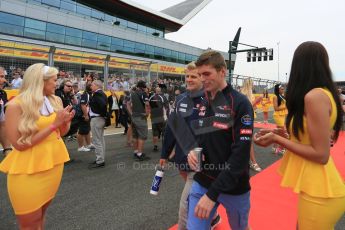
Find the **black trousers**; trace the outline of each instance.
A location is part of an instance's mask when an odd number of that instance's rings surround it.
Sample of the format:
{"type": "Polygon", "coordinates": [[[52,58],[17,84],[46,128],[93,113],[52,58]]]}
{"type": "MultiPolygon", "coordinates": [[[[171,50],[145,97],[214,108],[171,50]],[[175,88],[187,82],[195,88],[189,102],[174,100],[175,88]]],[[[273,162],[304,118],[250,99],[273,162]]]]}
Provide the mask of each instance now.
{"type": "Polygon", "coordinates": [[[115,112],[115,127],[118,127],[119,121],[119,110],[112,110],[110,115],[112,116],[113,112],[115,112]]]}
{"type": "Polygon", "coordinates": [[[130,119],[129,114],[123,111],[121,111],[120,114],[120,118],[119,118],[121,125],[125,128],[124,132],[127,133],[128,129],[128,124],[132,123],[131,122],[130,119]]]}

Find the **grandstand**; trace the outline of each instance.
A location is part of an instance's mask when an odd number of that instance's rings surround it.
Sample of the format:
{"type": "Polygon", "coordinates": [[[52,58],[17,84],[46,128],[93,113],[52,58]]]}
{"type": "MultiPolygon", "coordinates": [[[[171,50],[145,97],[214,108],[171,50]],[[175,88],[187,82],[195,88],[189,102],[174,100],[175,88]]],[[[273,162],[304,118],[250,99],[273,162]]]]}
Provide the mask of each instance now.
{"type": "MultiPolygon", "coordinates": [[[[211,1],[209,0],[188,0],[171,7],[162,11],[156,11],[127,0],[109,0],[99,1],[81,0],[77,1],[69,0],[0,0],[0,62],[9,72],[16,68],[26,69],[32,63],[41,62],[58,67],[66,71],[71,71],[74,75],[81,76],[86,72],[96,72],[102,77],[109,74],[146,77],[150,79],[160,77],[181,79],[184,74],[184,65],[196,59],[205,50],[166,39],[165,34],[177,31],[211,1]]],[[[227,52],[222,52],[223,56],[228,60],[227,52]]]]}

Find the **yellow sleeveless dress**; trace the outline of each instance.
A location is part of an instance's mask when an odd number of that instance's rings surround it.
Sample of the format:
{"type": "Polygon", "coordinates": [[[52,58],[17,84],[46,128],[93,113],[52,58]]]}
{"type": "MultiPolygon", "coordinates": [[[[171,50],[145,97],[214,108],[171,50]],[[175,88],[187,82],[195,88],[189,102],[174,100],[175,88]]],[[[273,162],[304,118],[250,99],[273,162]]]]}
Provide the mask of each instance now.
{"type": "MultiPolygon", "coordinates": [[[[277,107],[284,110],[274,111],[273,116],[274,120],[278,127],[279,126],[284,126],[285,124],[285,120],[288,113],[288,111],[286,107],[286,101],[284,100],[282,100],[280,105],[281,106],[277,107]]],[[[275,98],[277,98],[277,96],[275,95],[272,96],[275,98]]]]}
{"type": "Polygon", "coordinates": [[[262,111],[264,112],[268,112],[269,110],[269,98],[267,98],[263,97],[262,100],[262,111]]]}
{"type": "MultiPolygon", "coordinates": [[[[343,214],[345,210],[345,184],[341,176],[335,166],[332,156],[330,156],[328,163],[325,165],[310,161],[287,150],[283,157],[280,167],[278,171],[282,176],[281,186],[285,187],[289,187],[293,189],[293,191],[300,194],[299,201],[298,221],[300,230],[309,229],[318,230],[316,229],[324,230],[333,229],[332,227],[343,214]]],[[[307,145],[311,145],[305,118],[304,116],[304,133],[299,133],[300,142],[295,136],[291,135],[291,141],[307,145]]],[[[336,105],[330,92],[320,88],[330,99],[332,106],[332,110],[329,127],[331,131],[335,123],[337,115],[336,105]]],[[[290,133],[292,133],[292,125],[290,125],[290,133]]]]}
{"type": "MultiPolygon", "coordinates": [[[[63,170],[63,163],[69,161],[68,152],[58,130],[56,130],[39,143],[23,151],[15,150],[11,151],[0,164],[0,171],[7,173],[7,186],[9,195],[15,214],[18,215],[27,214],[37,210],[50,200],[54,198],[60,184],[63,170]]],[[[53,113],[48,116],[40,116],[37,122],[38,131],[50,126],[54,121],[57,113],[53,113]]]]}

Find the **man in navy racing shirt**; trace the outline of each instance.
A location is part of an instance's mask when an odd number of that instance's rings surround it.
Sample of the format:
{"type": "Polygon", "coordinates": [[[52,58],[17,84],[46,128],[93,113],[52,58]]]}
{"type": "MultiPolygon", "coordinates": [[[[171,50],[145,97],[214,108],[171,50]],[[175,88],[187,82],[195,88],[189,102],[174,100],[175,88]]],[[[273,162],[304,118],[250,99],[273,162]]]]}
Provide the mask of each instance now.
{"type": "MultiPolygon", "coordinates": [[[[207,102],[199,106],[199,119],[192,122],[192,127],[194,132],[197,136],[199,147],[201,146],[204,159],[202,163],[202,171],[195,174],[191,190],[189,196],[189,208],[187,228],[191,230],[209,229],[211,224],[211,218],[214,214],[219,204],[223,205],[227,211],[229,223],[233,230],[242,230],[249,229],[248,224],[248,220],[250,204],[249,163],[250,149],[253,127],[253,109],[247,97],[233,89],[225,80],[226,70],[226,64],[223,57],[219,52],[213,51],[206,51],[197,60],[196,65],[200,74],[206,94],[207,102]]],[[[188,162],[191,168],[195,169],[198,161],[193,151],[188,154],[188,162]]]]}

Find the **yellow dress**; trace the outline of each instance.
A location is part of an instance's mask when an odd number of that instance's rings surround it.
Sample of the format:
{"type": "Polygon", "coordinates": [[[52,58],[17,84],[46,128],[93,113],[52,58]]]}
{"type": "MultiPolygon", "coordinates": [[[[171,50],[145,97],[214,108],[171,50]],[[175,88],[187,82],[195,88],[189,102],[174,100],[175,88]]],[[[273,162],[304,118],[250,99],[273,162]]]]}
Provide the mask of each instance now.
{"type": "MultiPolygon", "coordinates": [[[[332,223],[328,222],[336,222],[345,211],[345,184],[341,176],[335,166],[332,156],[330,156],[328,163],[325,165],[310,161],[293,153],[294,152],[287,151],[284,155],[278,172],[282,175],[281,185],[284,187],[291,187],[295,193],[300,193],[299,206],[299,229],[320,229],[325,230],[332,229],[332,223]],[[304,221],[310,219],[314,219],[315,224],[311,221],[304,221]],[[316,222],[315,220],[320,220],[316,222]]],[[[295,136],[291,135],[291,141],[306,145],[310,145],[310,141],[305,116],[304,118],[303,125],[304,129],[304,133],[299,132],[300,142],[295,136]]],[[[335,123],[337,115],[336,105],[330,92],[320,88],[322,90],[327,94],[331,101],[332,109],[329,126],[331,131],[335,123]]],[[[292,129],[290,124],[290,133],[293,133],[292,129]]]]}
{"type": "MultiPolygon", "coordinates": [[[[284,126],[285,124],[285,120],[288,113],[288,111],[286,107],[286,101],[284,100],[282,100],[280,106],[278,108],[284,110],[274,111],[273,116],[274,120],[278,127],[279,126],[284,126]]],[[[274,94],[273,97],[277,98],[276,94],[275,96],[274,94]]]]}
{"type": "MultiPolygon", "coordinates": [[[[69,157],[68,152],[58,130],[56,130],[39,143],[23,151],[20,151],[15,149],[7,155],[0,165],[0,171],[7,173],[7,184],[9,196],[16,215],[27,214],[37,210],[50,200],[54,198],[60,184],[63,170],[63,163],[69,161],[69,157]]],[[[52,124],[57,114],[53,113],[48,116],[40,116],[37,122],[38,130],[42,130],[52,124]]]]}
{"type": "Polygon", "coordinates": [[[269,98],[267,98],[263,97],[262,100],[262,111],[264,112],[268,112],[269,110],[269,102],[270,102],[269,98]]]}

